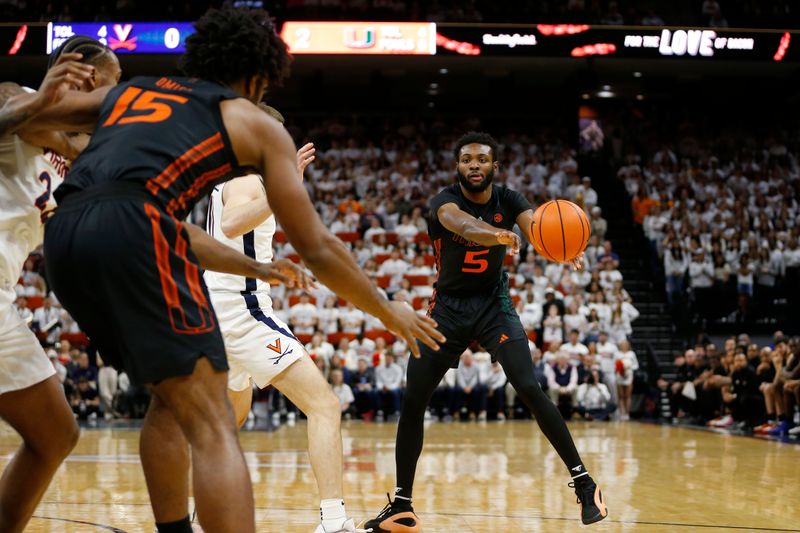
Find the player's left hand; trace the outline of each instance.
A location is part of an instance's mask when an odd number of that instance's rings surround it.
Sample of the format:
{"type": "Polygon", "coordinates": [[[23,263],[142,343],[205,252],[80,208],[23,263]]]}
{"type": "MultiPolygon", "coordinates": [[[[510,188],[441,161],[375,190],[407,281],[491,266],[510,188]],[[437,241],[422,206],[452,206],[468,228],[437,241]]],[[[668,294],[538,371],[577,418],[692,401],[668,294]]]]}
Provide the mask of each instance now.
{"type": "Polygon", "coordinates": [[[313,143],[307,143],[299,149],[297,153],[297,165],[298,171],[302,179],[304,171],[309,164],[315,160],[315,153],[316,149],[313,143]]]}
{"type": "Polygon", "coordinates": [[[506,246],[510,248],[510,253],[514,255],[518,254],[521,246],[521,240],[519,236],[514,232],[505,230],[501,230],[495,234],[498,244],[506,246]]]}
{"type": "Polygon", "coordinates": [[[307,271],[288,259],[280,259],[270,263],[263,263],[260,270],[259,279],[272,284],[278,283],[286,285],[287,287],[305,290],[316,288],[316,284],[313,278],[307,271]]]}
{"type": "Polygon", "coordinates": [[[578,271],[583,269],[584,267],[585,254],[582,251],[582,253],[573,259],[570,263],[573,269],[573,270],[578,271]]]}

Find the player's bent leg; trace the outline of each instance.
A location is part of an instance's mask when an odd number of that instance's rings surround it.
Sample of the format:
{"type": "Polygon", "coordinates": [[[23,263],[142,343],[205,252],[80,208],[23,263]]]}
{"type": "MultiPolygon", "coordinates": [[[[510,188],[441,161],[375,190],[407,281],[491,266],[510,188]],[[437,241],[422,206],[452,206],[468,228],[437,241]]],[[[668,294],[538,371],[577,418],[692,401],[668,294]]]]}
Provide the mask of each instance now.
{"type": "Polygon", "coordinates": [[[23,443],[5,469],[0,480],[0,532],[7,533],[23,531],[57,469],[74,447],[79,437],[79,430],[60,384],[56,376],[52,376],[26,389],[8,392],[0,395],[0,416],[22,436],[23,443]]]}
{"type": "Polygon", "coordinates": [[[227,391],[228,398],[233,408],[237,428],[241,429],[246,422],[252,406],[253,393],[252,388],[248,386],[246,389],[236,391],[229,388],[227,391]]]}
{"type": "Polygon", "coordinates": [[[308,417],[308,445],[311,464],[317,483],[321,499],[341,499],[343,495],[342,479],[343,465],[341,430],[341,413],[338,400],[310,357],[304,356],[293,363],[273,380],[272,384],[303,412],[308,417]]]}
{"type": "Polygon", "coordinates": [[[519,396],[533,413],[540,428],[559,455],[570,473],[578,500],[582,507],[582,520],[585,525],[602,520],[608,514],[602,493],[590,476],[582,462],[566,424],[555,405],[542,390],[535,376],[532,362],[526,340],[507,342],[497,350],[496,357],[519,396]]]}
{"type": "Polygon", "coordinates": [[[153,394],[143,425],[140,436],[140,456],[156,524],[174,523],[182,520],[186,521],[185,531],[190,531],[188,506],[190,461],[189,454],[189,446],[174,415],[157,395],[153,394]]]}
{"type": "Polygon", "coordinates": [[[227,372],[216,370],[207,358],[201,357],[197,361],[192,375],[166,379],[154,386],[153,391],[172,413],[191,447],[194,494],[199,520],[206,533],[251,533],[255,531],[252,486],[237,436],[233,414],[227,399],[227,372]]]}

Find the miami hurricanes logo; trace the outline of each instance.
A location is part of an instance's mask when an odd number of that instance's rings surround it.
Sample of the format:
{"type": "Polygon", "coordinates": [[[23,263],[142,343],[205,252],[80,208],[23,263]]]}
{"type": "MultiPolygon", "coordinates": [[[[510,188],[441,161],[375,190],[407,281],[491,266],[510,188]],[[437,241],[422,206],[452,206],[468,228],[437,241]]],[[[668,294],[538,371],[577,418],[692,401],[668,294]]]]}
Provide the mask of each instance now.
{"type": "Polygon", "coordinates": [[[365,29],[365,34],[363,39],[359,39],[357,28],[351,27],[346,27],[344,30],[344,37],[345,47],[356,49],[366,49],[374,47],[376,44],[376,33],[374,28],[370,27],[365,29]]]}
{"type": "Polygon", "coordinates": [[[495,223],[499,223],[502,222],[503,218],[502,214],[500,213],[496,213],[493,218],[493,219],[495,223]]]}

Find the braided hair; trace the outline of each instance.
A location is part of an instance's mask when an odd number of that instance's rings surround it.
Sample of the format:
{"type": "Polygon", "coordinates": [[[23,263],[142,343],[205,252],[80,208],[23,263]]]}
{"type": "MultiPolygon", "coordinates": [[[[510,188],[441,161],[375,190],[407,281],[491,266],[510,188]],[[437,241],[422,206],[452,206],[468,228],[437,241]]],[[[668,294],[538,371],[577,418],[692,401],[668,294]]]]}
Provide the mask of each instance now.
{"type": "Polygon", "coordinates": [[[185,75],[219,83],[226,85],[258,76],[266,76],[270,86],[280,86],[283,80],[288,74],[291,58],[286,45],[277,33],[268,13],[259,9],[238,9],[226,4],[220,9],[211,9],[194,24],[195,32],[186,38],[186,50],[180,61],[180,67],[185,75]]]}
{"type": "Polygon", "coordinates": [[[107,54],[113,53],[111,49],[94,38],[82,35],[74,35],[67,39],[56,49],[50,54],[48,62],[48,69],[53,67],[64,53],[78,53],[82,54],[81,63],[95,65],[101,61],[107,54]]]}

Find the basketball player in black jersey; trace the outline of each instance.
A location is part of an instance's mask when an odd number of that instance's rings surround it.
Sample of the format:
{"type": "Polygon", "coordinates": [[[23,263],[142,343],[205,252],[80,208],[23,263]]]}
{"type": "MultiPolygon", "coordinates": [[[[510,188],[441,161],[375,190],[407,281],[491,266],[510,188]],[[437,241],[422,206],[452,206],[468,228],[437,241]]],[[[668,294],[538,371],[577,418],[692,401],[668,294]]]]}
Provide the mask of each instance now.
{"type": "Polygon", "coordinates": [[[469,133],[458,141],[455,148],[458,182],[442,191],[430,200],[429,234],[434,245],[438,276],[428,314],[435,319],[447,340],[439,352],[422,347],[422,358],[409,360],[406,388],[396,442],[396,482],[395,497],[376,518],[364,525],[375,533],[417,533],[421,527],[411,505],[412,491],[417,462],[422,450],[425,410],[435,389],[449,368],[457,365],[460,356],[472,341],[477,341],[502,365],[508,378],[520,397],[532,411],[540,427],[563,461],[571,477],[582,511],[582,522],[588,524],[602,520],[608,514],[601,492],[589,475],[578,453],[565,423],[555,406],[541,389],[535,377],[526,334],[512,303],[508,290],[508,278],[502,267],[507,248],[517,254],[521,240],[512,230],[515,224],[527,232],[534,214],[527,200],[518,192],[492,184],[493,176],[498,167],[496,142],[486,133],[469,133]]]}
{"type": "Polygon", "coordinates": [[[141,434],[140,455],[159,532],[191,532],[188,510],[189,451],[199,520],[206,532],[255,532],[253,494],[226,393],[228,368],[223,342],[199,268],[303,286],[309,282],[302,272],[287,265],[262,265],[210,237],[203,229],[181,222],[199,199],[219,183],[252,169],[263,177],[269,204],[290,241],[317,278],[339,295],[377,317],[418,352],[416,339],[435,350],[444,339],[432,319],[417,316],[410,306],[388,301],[380,295],[340,241],[323,226],[297,174],[294,144],[282,125],[256,108],[268,85],[281,83],[290,59],[266,12],[224,8],[207,12],[195,25],[195,33],[188,37],[181,66],[188,77],[136,78],[108,92],[69,99],[43,120],[70,130],[97,121],[90,143],[56,193],[60,206],[46,227],[45,256],[52,286],[60,301],[97,345],[105,360],[127,371],[132,381],[147,385],[154,395],[141,434]]]}

